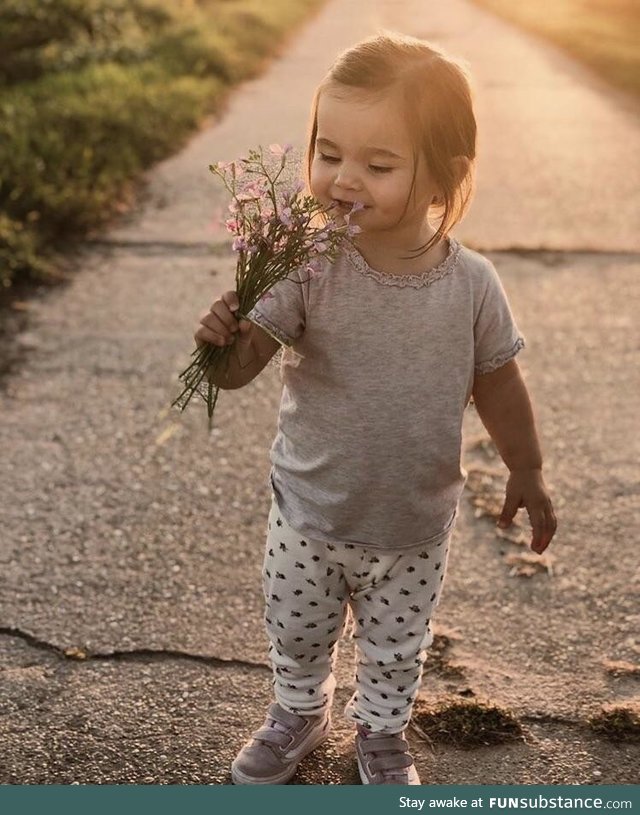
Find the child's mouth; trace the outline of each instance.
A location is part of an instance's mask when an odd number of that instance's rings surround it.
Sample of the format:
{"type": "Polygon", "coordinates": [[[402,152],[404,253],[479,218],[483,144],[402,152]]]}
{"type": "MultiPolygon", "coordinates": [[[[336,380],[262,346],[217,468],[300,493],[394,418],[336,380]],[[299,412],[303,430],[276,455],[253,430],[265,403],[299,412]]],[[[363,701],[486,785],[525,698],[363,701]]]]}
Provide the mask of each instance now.
{"type": "Polygon", "coordinates": [[[332,208],[338,211],[342,215],[347,215],[351,213],[355,214],[359,211],[366,209],[367,207],[359,202],[355,202],[343,201],[339,199],[332,199],[332,208]]]}

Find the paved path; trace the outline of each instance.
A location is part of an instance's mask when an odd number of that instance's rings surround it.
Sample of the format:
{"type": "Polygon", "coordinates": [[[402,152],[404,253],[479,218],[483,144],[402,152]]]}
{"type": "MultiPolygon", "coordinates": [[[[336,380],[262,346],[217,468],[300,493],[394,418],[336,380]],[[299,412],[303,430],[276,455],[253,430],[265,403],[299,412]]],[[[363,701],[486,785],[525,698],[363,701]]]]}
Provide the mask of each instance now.
{"type": "MultiPolygon", "coordinates": [[[[423,702],[443,693],[490,699],[516,714],[528,731],[526,742],[465,752],[438,745],[433,752],[412,734],[422,777],[435,783],[626,783],[635,782],[640,750],[631,744],[613,747],[585,726],[603,702],[638,697],[637,677],[607,672],[607,660],[639,661],[637,545],[637,420],[638,204],[638,117],[634,104],[553,49],[459,0],[443,3],[406,0],[332,0],[262,77],[233,93],[224,116],[203,129],[179,154],[154,169],[142,207],[78,254],[82,271],[70,285],[33,301],[29,329],[20,339],[26,358],[0,390],[0,539],[0,744],[0,782],[229,783],[228,765],[238,744],[260,720],[271,690],[261,623],[260,562],[266,520],[268,456],[278,403],[278,370],[272,365],[248,389],[220,397],[218,427],[209,439],[200,409],[180,415],[167,410],[190,349],[189,338],[196,316],[216,293],[232,285],[231,258],[210,252],[211,217],[222,196],[205,168],[212,160],[234,157],[256,143],[303,141],[310,93],[337,52],[382,25],[430,38],[469,61],[474,72],[481,139],[477,196],[471,213],[455,234],[489,254],[498,267],[529,345],[522,361],[536,404],[561,525],[548,572],[520,578],[522,545],[497,538],[482,509],[499,500],[502,481],[476,415],[468,411],[466,463],[471,475],[463,506],[423,702]]],[[[350,732],[337,716],[334,739],[298,775],[302,783],[356,783],[350,732]]],[[[348,696],[351,648],[347,642],[339,666],[338,705],[348,696]]]]}

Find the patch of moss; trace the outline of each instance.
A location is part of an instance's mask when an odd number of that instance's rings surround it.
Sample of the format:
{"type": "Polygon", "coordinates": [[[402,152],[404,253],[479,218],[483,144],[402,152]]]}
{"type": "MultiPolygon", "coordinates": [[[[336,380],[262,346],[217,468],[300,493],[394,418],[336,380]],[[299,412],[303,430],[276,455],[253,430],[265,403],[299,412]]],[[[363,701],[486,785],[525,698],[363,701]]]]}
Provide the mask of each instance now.
{"type": "Polygon", "coordinates": [[[414,710],[412,725],[418,734],[430,741],[451,744],[459,748],[470,748],[523,740],[523,731],[520,723],[514,714],[493,704],[476,700],[462,700],[457,698],[440,700],[434,703],[418,702],[414,710]]]}
{"type": "Polygon", "coordinates": [[[640,743],[640,700],[631,700],[624,703],[613,703],[603,705],[602,710],[588,721],[592,730],[610,740],[615,742],[640,743]]]}

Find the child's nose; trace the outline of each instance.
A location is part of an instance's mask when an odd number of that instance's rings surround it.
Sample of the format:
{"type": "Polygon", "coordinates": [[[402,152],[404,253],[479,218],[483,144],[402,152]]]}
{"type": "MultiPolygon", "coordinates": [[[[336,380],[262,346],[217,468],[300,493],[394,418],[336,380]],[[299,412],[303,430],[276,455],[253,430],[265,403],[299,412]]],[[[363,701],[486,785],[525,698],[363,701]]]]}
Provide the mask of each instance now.
{"type": "Polygon", "coordinates": [[[335,179],[335,185],[342,188],[353,189],[357,189],[360,185],[359,179],[356,171],[343,163],[338,169],[335,179]]]}

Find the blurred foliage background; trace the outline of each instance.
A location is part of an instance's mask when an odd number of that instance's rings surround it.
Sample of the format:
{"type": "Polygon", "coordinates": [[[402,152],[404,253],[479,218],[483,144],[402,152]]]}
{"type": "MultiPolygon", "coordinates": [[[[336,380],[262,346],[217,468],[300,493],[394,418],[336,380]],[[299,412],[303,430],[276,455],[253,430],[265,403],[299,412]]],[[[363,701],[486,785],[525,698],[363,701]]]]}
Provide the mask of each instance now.
{"type": "Polygon", "coordinates": [[[206,114],[215,111],[229,86],[256,73],[265,58],[275,52],[287,33],[322,0],[53,0],[2,0],[0,7],[0,290],[20,278],[45,279],[55,274],[56,256],[71,240],[100,225],[131,198],[134,184],[143,169],[175,151],[206,114]]]}

